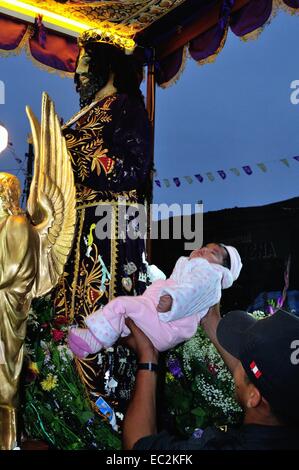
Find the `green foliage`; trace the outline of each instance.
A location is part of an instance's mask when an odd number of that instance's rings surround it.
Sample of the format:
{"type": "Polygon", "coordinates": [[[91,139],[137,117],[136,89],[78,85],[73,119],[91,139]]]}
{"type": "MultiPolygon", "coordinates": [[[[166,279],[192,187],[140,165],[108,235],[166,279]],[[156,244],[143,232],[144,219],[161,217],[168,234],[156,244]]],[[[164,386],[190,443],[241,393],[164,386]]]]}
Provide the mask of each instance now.
{"type": "Polygon", "coordinates": [[[84,388],[76,371],[71,351],[67,347],[65,341],[67,329],[67,321],[62,318],[53,318],[52,304],[50,298],[44,298],[34,302],[28,324],[28,330],[26,344],[27,355],[24,370],[24,391],[23,416],[25,431],[30,438],[37,438],[48,442],[53,448],[64,450],[97,449],[120,449],[121,444],[119,435],[114,431],[106,420],[92,410],[84,388]]]}
{"type": "Polygon", "coordinates": [[[167,405],[167,410],[174,418],[175,431],[180,435],[186,437],[191,436],[196,429],[215,424],[219,425],[229,422],[237,422],[241,417],[241,411],[233,396],[233,386],[232,379],[219,355],[201,329],[199,329],[195,336],[190,340],[174,349],[168,353],[167,362],[169,371],[166,375],[165,401],[167,405]]]}

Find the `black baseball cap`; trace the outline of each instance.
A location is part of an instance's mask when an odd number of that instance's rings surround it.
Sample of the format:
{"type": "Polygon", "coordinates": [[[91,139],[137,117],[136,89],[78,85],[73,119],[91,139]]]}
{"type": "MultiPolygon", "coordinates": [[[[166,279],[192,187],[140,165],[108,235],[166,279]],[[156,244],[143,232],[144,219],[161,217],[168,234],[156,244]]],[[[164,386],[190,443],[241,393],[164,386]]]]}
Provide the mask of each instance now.
{"type": "Polygon", "coordinates": [[[267,400],[273,411],[279,417],[295,424],[299,424],[299,318],[294,315],[279,309],[277,312],[262,319],[258,320],[246,312],[242,311],[233,311],[226,314],[219,323],[217,330],[217,337],[221,346],[240,361],[250,380],[258,389],[263,397],[267,400]]]}

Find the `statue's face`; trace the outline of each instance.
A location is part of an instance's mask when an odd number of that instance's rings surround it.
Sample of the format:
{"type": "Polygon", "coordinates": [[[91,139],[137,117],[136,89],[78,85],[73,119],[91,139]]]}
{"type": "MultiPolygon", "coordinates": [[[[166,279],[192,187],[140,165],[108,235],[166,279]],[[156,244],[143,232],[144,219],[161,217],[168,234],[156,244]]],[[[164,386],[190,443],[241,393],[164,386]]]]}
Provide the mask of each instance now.
{"type": "Polygon", "coordinates": [[[21,190],[20,185],[18,178],[13,175],[6,173],[0,173],[0,215],[11,214],[17,214],[19,211],[19,199],[21,194],[21,190]]]}
{"type": "Polygon", "coordinates": [[[81,48],[77,64],[76,73],[79,77],[79,79],[81,86],[86,86],[86,85],[89,81],[90,77],[89,76],[89,66],[91,59],[87,52],[86,52],[84,48],[81,48]]]}
{"type": "Polygon", "coordinates": [[[105,78],[101,76],[101,72],[96,74],[90,70],[90,65],[93,59],[83,47],[80,50],[76,70],[77,80],[77,90],[80,95],[80,102],[81,106],[84,106],[90,104],[94,98],[96,93],[107,83],[108,77],[105,78]]]}

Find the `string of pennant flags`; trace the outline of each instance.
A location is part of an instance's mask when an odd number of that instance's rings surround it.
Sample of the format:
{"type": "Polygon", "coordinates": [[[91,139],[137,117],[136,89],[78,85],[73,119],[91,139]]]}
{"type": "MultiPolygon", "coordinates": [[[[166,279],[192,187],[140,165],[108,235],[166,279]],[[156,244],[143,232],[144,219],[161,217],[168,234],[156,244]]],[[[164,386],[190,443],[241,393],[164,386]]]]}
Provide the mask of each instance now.
{"type": "Polygon", "coordinates": [[[171,187],[173,183],[176,187],[180,187],[182,182],[185,181],[189,184],[193,184],[195,182],[203,183],[208,180],[208,181],[213,182],[220,178],[222,180],[226,180],[227,176],[231,174],[236,176],[240,176],[243,174],[250,176],[253,174],[255,165],[261,172],[266,173],[268,170],[266,163],[279,162],[285,166],[290,168],[290,163],[292,159],[299,162],[299,156],[295,156],[290,158],[282,158],[278,160],[272,160],[268,162],[263,162],[257,163],[253,165],[245,165],[239,168],[235,167],[225,170],[208,171],[203,174],[185,175],[186,176],[167,178],[158,178],[157,172],[155,175],[154,181],[157,187],[161,188],[164,186],[167,188],[171,187]]]}

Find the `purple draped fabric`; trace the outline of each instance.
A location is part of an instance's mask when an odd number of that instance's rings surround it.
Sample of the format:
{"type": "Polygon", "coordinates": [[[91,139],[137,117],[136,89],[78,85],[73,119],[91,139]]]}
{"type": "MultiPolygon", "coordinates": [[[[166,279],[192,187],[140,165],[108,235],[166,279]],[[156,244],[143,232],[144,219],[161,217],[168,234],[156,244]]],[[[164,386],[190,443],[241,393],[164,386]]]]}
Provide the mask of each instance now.
{"type": "Polygon", "coordinates": [[[197,61],[202,61],[215,54],[219,47],[222,41],[225,32],[216,25],[216,26],[203,33],[196,38],[191,41],[189,47],[189,51],[192,58],[197,61]]]}
{"type": "Polygon", "coordinates": [[[176,76],[179,72],[182,66],[183,59],[184,47],[182,47],[161,61],[156,64],[156,79],[158,84],[161,85],[168,82],[176,76]]]}
{"type": "MultiPolygon", "coordinates": [[[[45,65],[64,72],[74,72],[76,60],[78,53],[78,48],[76,39],[45,28],[40,21],[37,21],[33,31],[33,37],[29,39],[29,46],[33,58],[45,65]]],[[[5,15],[0,14],[0,50],[8,51],[12,51],[18,47],[29,28],[33,29],[33,25],[29,25],[23,21],[11,18],[5,15]]]]}
{"type": "Polygon", "coordinates": [[[29,40],[30,50],[33,57],[38,61],[44,64],[60,71],[73,73],[75,70],[76,59],[78,54],[78,48],[76,39],[62,35],[56,32],[52,32],[51,30],[45,29],[45,37],[41,43],[39,32],[31,39],[29,40]]]}
{"type": "Polygon", "coordinates": [[[299,8],[299,0],[284,0],[284,3],[288,6],[292,8],[299,8]]]}
{"type": "Polygon", "coordinates": [[[0,15],[0,49],[7,51],[12,51],[18,47],[26,32],[29,26],[22,21],[15,19],[11,19],[5,16],[0,15]]]}
{"type": "Polygon", "coordinates": [[[192,40],[189,45],[189,51],[192,58],[197,61],[201,61],[206,59],[211,56],[217,53],[225,36],[231,12],[232,7],[234,6],[235,0],[224,0],[221,10],[220,15],[219,21],[216,25],[192,40]]]}
{"type": "Polygon", "coordinates": [[[231,16],[230,27],[234,34],[238,36],[243,36],[263,26],[266,22],[270,16],[272,11],[272,0],[251,0],[250,2],[238,11],[231,16]]]}

